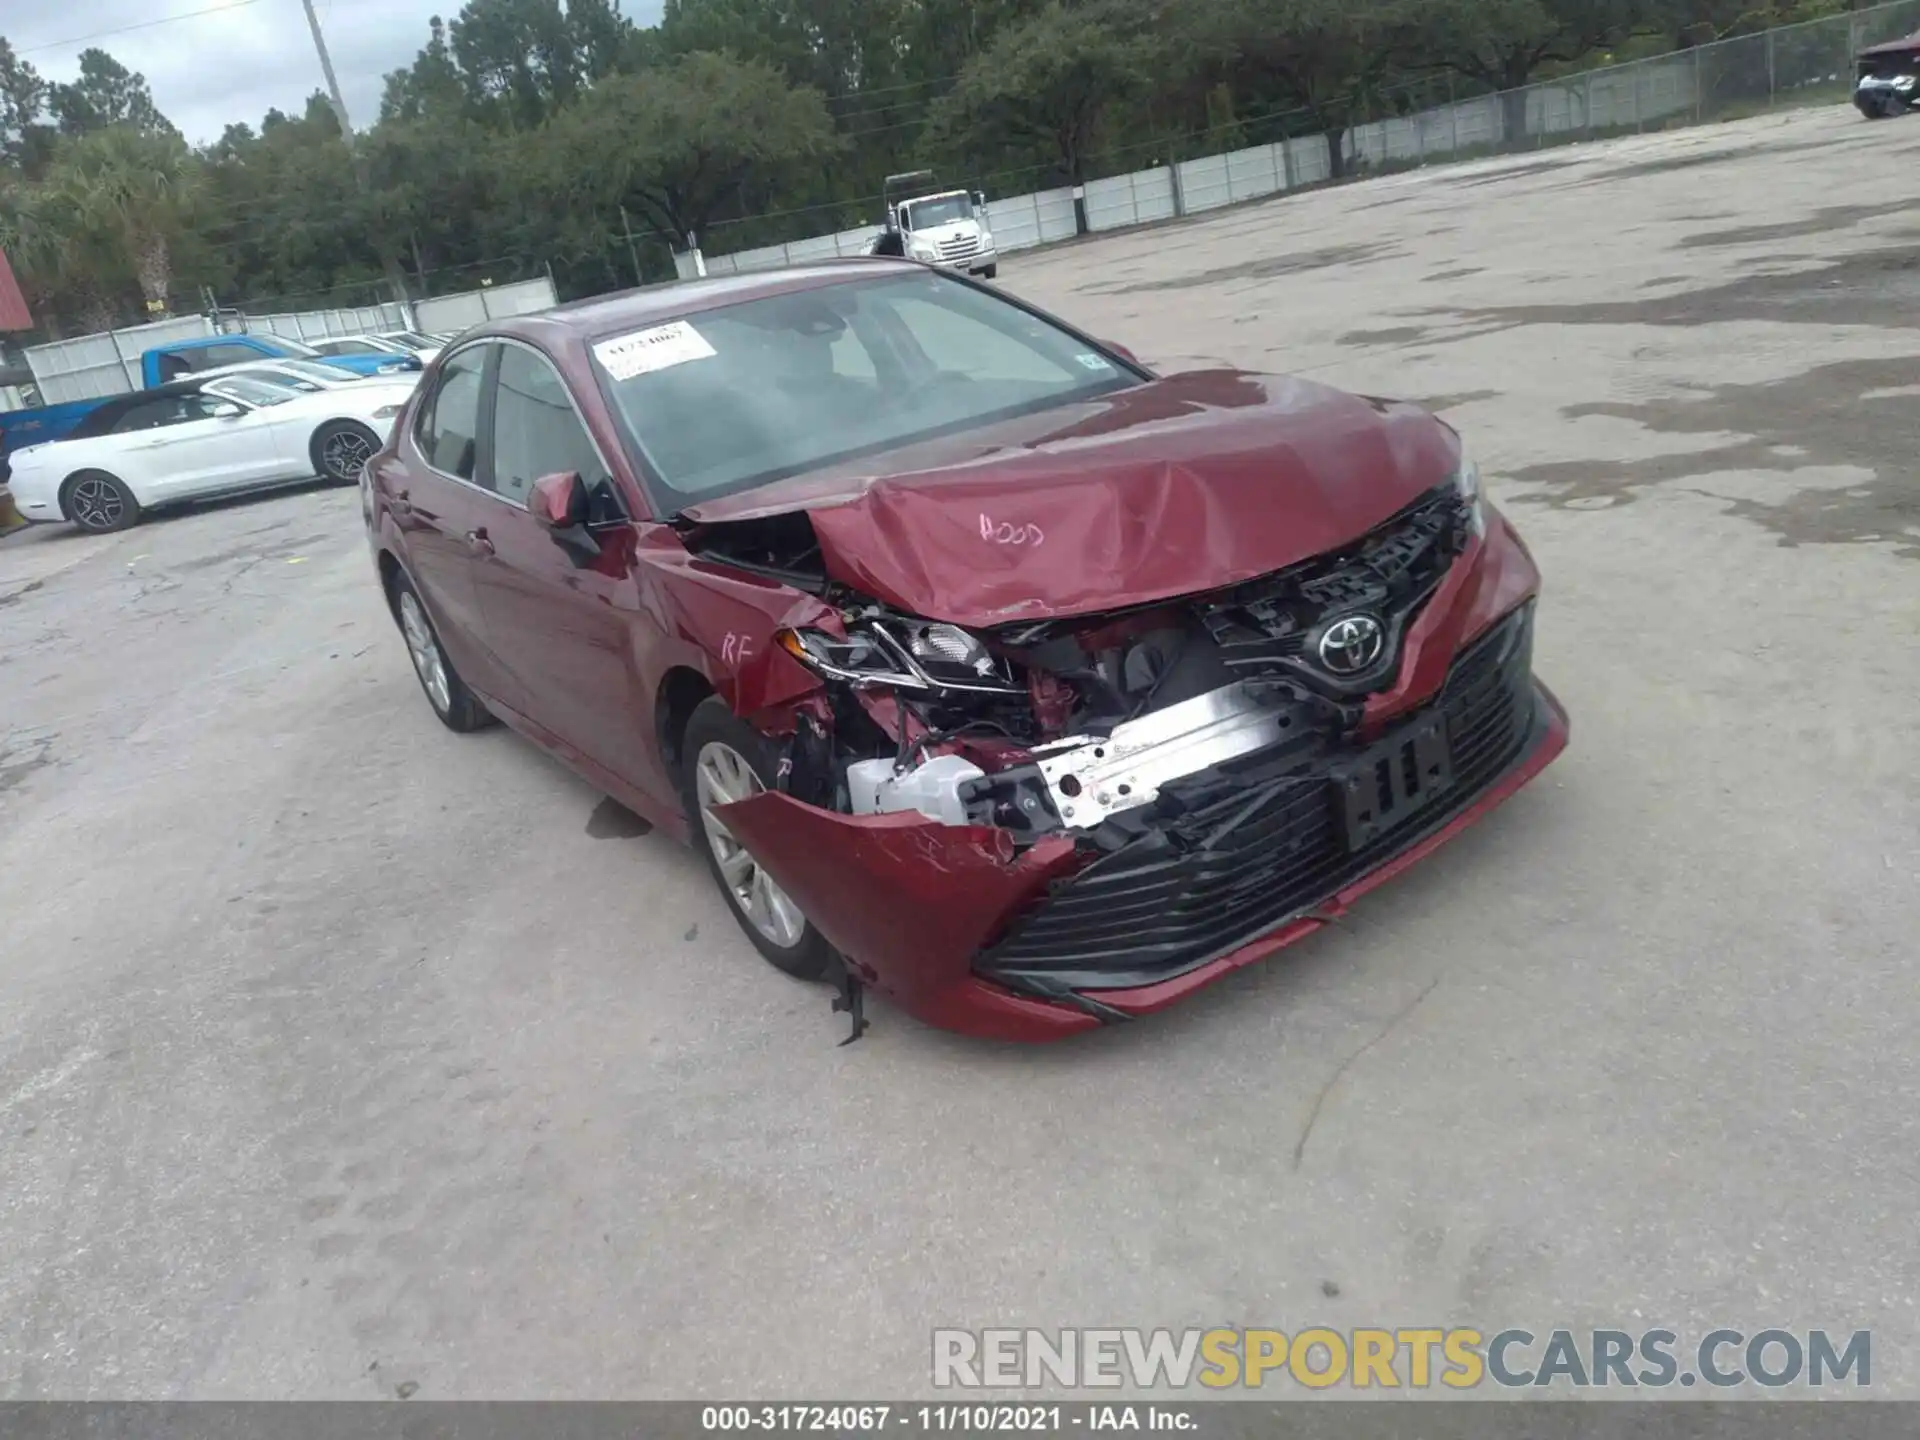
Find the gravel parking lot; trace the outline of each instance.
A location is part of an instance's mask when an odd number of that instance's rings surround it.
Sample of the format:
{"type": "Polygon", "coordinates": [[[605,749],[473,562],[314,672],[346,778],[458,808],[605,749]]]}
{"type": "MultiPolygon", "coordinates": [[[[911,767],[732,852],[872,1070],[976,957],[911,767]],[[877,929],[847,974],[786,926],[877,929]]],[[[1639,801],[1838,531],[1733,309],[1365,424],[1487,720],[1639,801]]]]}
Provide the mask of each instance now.
{"type": "Polygon", "coordinates": [[[899,1396],[927,1391],[932,1325],[1397,1325],[1872,1328],[1875,1391],[1920,1397],[1920,1256],[1912,1245],[1920,1169],[1919,1017],[1920,737],[1920,233],[1904,183],[1920,159],[1920,122],[1870,126],[1837,109],[1393,177],[1010,260],[1003,283],[1168,369],[1227,362],[1424,400],[1463,430],[1545,572],[1537,666],[1574,715],[1574,748],[1530,791],[1322,934],[1165,1016],[1041,1050],[932,1033],[882,1004],[852,1048],[824,989],[791,983],[752,955],[697,864],[505,731],[455,738],[431,717],[374,587],[353,493],[319,489],[199,508],[103,540],[40,528],[0,543],[0,1389],[9,1397],[899,1396]]]}

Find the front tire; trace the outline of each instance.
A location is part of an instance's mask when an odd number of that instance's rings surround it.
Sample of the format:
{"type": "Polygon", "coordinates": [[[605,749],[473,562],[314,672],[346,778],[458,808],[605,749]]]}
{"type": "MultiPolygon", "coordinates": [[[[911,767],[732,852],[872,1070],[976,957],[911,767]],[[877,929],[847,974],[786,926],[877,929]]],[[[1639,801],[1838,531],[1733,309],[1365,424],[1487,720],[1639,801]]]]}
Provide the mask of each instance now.
{"type": "Polygon", "coordinates": [[[979,273],[985,279],[991,281],[997,279],[997,263],[984,267],[979,273]]]}
{"type": "Polygon", "coordinates": [[[465,734],[488,727],[495,719],[465,684],[445,652],[415,590],[403,574],[393,581],[394,611],[417,676],[435,714],[450,730],[465,734]]]}
{"type": "Polygon", "coordinates": [[[123,530],[137,523],[141,514],[141,506],[128,487],[118,477],[103,471],[82,471],[70,478],[63,487],[60,499],[62,513],[82,531],[99,534],[123,530]]]}
{"type": "Polygon", "coordinates": [[[683,802],[697,843],[706,856],[710,872],[747,938],[770,964],[795,978],[820,979],[835,957],[829,943],[710,810],[768,789],[778,767],[765,739],[732,713],[723,700],[711,696],[694,711],[681,742],[683,802]]]}
{"type": "Polygon", "coordinates": [[[332,485],[356,485],[366,464],[380,448],[380,439],[370,428],[353,421],[332,421],[322,426],[315,432],[310,445],[310,456],[316,473],[332,485]]]}

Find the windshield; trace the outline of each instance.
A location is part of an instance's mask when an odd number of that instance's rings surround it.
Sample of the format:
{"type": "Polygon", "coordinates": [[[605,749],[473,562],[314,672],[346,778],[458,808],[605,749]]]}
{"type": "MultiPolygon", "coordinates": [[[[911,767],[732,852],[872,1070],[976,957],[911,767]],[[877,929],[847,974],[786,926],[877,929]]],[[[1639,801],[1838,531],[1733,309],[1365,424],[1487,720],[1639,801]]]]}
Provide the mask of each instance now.
{"type": "Polygon", "coordinates": [[[208,388],[208,393],[227,396],[255,406],[277,405],[293,398],[299,393],[298,382],[290,380],[280,381],[256,375],[246,376],[229,376],[208,388]]]}
{"type": "Polygon", "coordinates": [[[747,302],[601,340],[592,347],[603,386],[624,423],[625,437],[665,492],[666,512],[862,453],[874,452],[1103,394],[1138,382],[1137,376],[1068,332],[991,293],[931,272],[836,284],[747,302]]]}
{"type": "Polygon", "coordinates": [[[273,373],[284,372],[287,378],[310,382],[313,388],[336,388],[341,386],[362,383],[363,378],[351,372],[316,361],[294,359],[284,362],[273,373]]]}
{"type": "MultiPolygon", "coordinates": [[[[290,374],[281,369],[261,367],[248,369],[231,378],[245,378],[254,379],[266,384],[290,389],[304,393],[318,392],[322,387],[311,379],[297,374],[290,374]]],[[[295,365],[303,362],[288,362],[295,365]]]]}
{"type": "Polygon", "coordinates": [[[320,342],[321,349],[331,355],[376,355],[400,353],[399,347],[390,347],[367,340],[354,338],[340,338],[320,342]]]}
{"type": "Polygon", "coordinates": [[[971,219],[973,215],[972,199],[966,195],[953,195],[917,201],[903,208],[902,227],[911,230],[924,230],[971,219]]]}
{"type": "Polygon", "coordinates": [[[313,347],[301,341],[278,335],[270,335],[273,344],[291,355],[299,357],[312,357],[321,353],[313,347]]]}
{"type": "Polygon", "coordinates": [[[390,342],[399,347],[416,351],[438,348],[435,342],[426,336],[415,332],[395,332],[379,337],[383,340],[390,342]]]}

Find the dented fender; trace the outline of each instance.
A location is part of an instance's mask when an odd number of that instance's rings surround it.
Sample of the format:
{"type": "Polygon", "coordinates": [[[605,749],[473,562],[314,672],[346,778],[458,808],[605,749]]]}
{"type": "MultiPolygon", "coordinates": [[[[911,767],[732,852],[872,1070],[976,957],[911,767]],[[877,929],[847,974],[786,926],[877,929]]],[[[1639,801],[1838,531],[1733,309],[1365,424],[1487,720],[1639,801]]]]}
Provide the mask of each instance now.
{"type": "Polygon", "coordinates": [[[639,548],[638,561],[670,577],[671,582],[648,587],[660,611],[653,618],[662,631],[683,641],[702,662],[699,667],[734,712],[770,731],[791,730],[794,706],[822,690],[821,681],[774,642],[776,632],[785,628],[815,627],[837,635],[845,633],[838,612],[816,597],[774,581],[700,559],[687,551],[670,529],[663,527],[639,548]]]}
{"type": "MultiPolygon", "coordinates": [[[[1051,881],[1077,869],[1082,862],[1071,839],[1052,836],[1017,855],[1007,833],[990,827],[945,825],[911,811],[852,817],[815,808],[771,790],[714,811],[865,982],[929,1023],[940,1024],[943,1008],[959,1002],[962,989],[975,990],[970,1006],[977,1012],[981,984],[971,969],[973,955],[1051,881]]],[[[1028,1011],[1045,1013],[1049,1032],[1059,1032],[1059,1008],[998,990],[1010,1020],[1028,1011]]]]}

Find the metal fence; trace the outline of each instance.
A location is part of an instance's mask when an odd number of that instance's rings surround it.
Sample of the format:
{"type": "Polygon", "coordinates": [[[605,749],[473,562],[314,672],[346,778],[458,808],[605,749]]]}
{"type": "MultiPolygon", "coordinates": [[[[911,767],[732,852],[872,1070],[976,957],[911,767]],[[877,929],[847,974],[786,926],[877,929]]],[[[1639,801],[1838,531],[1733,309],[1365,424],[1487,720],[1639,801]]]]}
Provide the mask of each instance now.
{"type": "MultiPolygon", "coordinates": [[[[1779,107],[1843,99],[1851,86],[1855,54],[1863,47],[1920,31],[1920,0],[1897,0],[1870,9],[1738,37],[1635,62],[1596,69],[1510,92],[1492,93],[1356,124],[1339,138],[1342,173],[1355,175],[1742,117],[1779,107]]],[[[1314,134],[1087,181],[1083,188],[1085,234],[1163,221],[1323,183],[1336,176],[1330,138],[1314,134]]],[[[1071,188],[1061,187],[992,200],[987,215],[997,251],[1010,253],[1082,234],[1071,188]]],[[[879,229],[869,226],[702,258],[709,273],[728,273],[864,252],[879,229]]],[[[675,256],[682,276],[692,273],[692,256],[675,256]]]]}
{"type": "Polygon", "coordinates": [[[416,329],[437,332],[458,332],[492,319],[531,313],[552,307],[557,301],[552,281],[544,277],[501,285],[491,285],[462,293],[414,301],[416,329]]]}
{"type": "Polygon", "coordinates": [[[341,308],[321,311],[247,315],[244,328],[253,333],[266,333],[301,341],[309,341],[344,335],[375,333],[412,328],[407,308],[396,302],[373,306],[341,308]]]}

